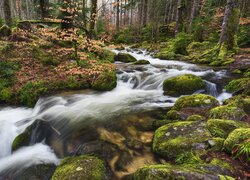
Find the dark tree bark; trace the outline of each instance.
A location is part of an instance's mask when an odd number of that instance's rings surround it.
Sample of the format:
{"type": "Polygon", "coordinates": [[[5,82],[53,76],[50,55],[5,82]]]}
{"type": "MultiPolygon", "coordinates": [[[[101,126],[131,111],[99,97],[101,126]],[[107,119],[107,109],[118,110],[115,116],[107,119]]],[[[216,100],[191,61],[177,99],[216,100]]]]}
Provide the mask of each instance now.
{"type": "Polygon", "coordinates": [[[189,33],[191,31],[192,27],[193,21],[196,15],[198,7],[198,0],[193,0],[193,3],[191,12],[189,24],[189,29],[188,27],[189,33]]]}
{"type": "Polygon", "coordinates": [[[40,9],[41,13],[41,18],[44,19],[47,15],[47,7],[48,3],[47,0],[39,0],[40,9]]]}
{"type": "Polygon", "coordinates": [[[9,26],[13,25],[12,24],[12,19],[10,2],[9,0],[4,0],[3,5],[4,7],[4,11],[5,23],[9,26]]]}
{"type": "Polygon", "coordinates": [[[176,17],[176,21],[175,34],[178,34],[180,32],[181,28],[181,20],[182,6],[182,0],[178,0],[177,3],[176,17]]]}
{"type": "Polygon", "coordinates": [[[85,30],[87,26],[87,17],[86,12],[87,14],[86,9],[86,0],[82,0],[83,8],[82,8],[83,22],[83,26],[85,30]]]}
{"type": "Polygon", "coordinates": [[[148,10],[148,0],[144,0],[143,3],[143,20],[142,25],[144,28],[147,24],[148,10]]]}

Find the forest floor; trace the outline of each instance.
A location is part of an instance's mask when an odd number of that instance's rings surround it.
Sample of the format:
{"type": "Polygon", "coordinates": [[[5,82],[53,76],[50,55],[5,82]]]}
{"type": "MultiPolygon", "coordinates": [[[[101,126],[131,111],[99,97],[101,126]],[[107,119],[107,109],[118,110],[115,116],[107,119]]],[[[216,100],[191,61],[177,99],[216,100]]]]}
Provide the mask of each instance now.
{"type": "Polygon", "coordinates": [[[102,41],[88,40],[82,36],[76,36],[76,30],[62,31],[56,28],[44,28],[40,29],[33,26],[29,31],[25,30],[17,29],[8,37],[1,38],[0,43],[0,48],[1,54],[0,61],[1,65],[0,72],[1,70],[0,86],[4,87],[0,93],[0,99],[12,104],[22,104],[30,106],[33,106],[41,94],[47,94],[56,91],[67,89],[91,88],[99,90],[110,90],[116,86],[116,79],[115,68],[112,64],[114,55],[113,53],[103,48],[104,45],[102,41]],[[74,40],[77,39],[77,44],[75,47],[74,40]],[[4,78],[9,80],[7,83],[4,78]]]}

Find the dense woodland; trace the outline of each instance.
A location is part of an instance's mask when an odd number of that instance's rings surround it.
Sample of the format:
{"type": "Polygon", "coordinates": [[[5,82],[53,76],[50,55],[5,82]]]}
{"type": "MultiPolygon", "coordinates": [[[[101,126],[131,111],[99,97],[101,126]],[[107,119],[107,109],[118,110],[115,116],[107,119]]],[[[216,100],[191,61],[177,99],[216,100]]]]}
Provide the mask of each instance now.
{"type": "Polygon", "coordinates": [[[0,0],[0,144],[8,137],[1,128],[5,126],[5,107],[13,114],[10,108],[28,108],[32,109],[32,117],[22,119],[13,123],[14,136],[7,145],[3,145],[7,150],[0,153],[0,179],[31,179],[109,179],[133,179],[138,180],[153,179],[218,179],[225,180],[250,178],[250,0],[0,0]],[[34,156],[26,161],[17,159],[26,147],[31,148],[36,145],[49,147],[49,153],[56,153],[50,159],[34,161],[38,158],[34,156]],[[34,162],[30,163],[23,169],[14,169],[33,158],[34,162]],[[140,106],[133,106],[144,101],[140,106]],[[163,103],[172,105],[164,107],[163,103]],[[57,157],[63,159],[60,163],[57,157]]]}

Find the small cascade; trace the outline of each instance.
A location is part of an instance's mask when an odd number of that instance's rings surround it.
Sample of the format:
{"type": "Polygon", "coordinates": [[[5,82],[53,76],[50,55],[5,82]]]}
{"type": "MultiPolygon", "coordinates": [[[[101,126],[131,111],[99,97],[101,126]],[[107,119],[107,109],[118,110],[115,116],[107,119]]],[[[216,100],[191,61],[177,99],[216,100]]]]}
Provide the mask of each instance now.
{"type": "Polygon", "coordinates": [[[217,85],[216,84],[205,80],[206,85],[206,89],[207,93],[215,97],[218,97],[217,85]]]}

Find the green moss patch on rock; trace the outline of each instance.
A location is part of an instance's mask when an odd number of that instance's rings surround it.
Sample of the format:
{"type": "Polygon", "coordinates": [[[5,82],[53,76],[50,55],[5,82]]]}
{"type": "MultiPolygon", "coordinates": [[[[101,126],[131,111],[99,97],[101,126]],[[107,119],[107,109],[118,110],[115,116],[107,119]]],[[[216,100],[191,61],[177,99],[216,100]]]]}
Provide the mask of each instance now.
{"type": "Polygon", "coordinates": [[[172,110],[168,111],[165,117],[165,119],[172,120],[183,120],[181,116],[180,112],[179,112],[175,110],[172,110]]]}
{"type": "Polygon", "coordinates": [[[135,65],[146,65],[151,63],[147,60],[139,60],[133,63],[135,65]]]}
{"type": "Polygon", "coordinates": [[[200,77],[190,74],[185,74],[187,75],[183,75],[167,79],[164,81],[163,86],[164,94],[176,97],[182,95],[188,95],[193,93],[198,90],[206,88],[205,87],[205,83],[200,77]]]}
{"type": "Polygon", "coordinates": [[[52,177],[52,180],[71,179],[76,179],[97,180],[101,180],[105,179],[106,173],[105,175],[106,170],[104,164],[104,162],[100,159],[94,156],[82,155],[83,156],[68,157],[64,158],[59,166],[57,167],[55,172],[52,177]]]}
{"type": "Polygon", "coordinates": [[[231,180],[235,179],[227,175],[211,172],[207,171],[209,170],[203,170],[195,168],[197,167],[185,166],[176,166],[168,164],[163,164],[165,165],[156,165],[146,166],[138,170],[133,174],[133,178],[131,179],[140,180],[149,180],[154,179],[158,180],[171,179],[181,180],[190,179],[220,179],[224,178],[225,179],[231,180]]]}
{"type": "Polygon", "coordinates": [[[121,61],[119,62],[130,63],[138,61],[136,59],[136,57],[135,59],[132,55],[125,53],[118,53],[115,57],[115,61],[121,61]]]}
{"type": "Polygon", "coordinates": [[[238,128],[231,132],[227,138],[224,143],[224,148],[227,152],[231,153],[234,147],[238,144],[247,139],[250,139],[250,128],[238,128]]]}
{"type": "Polygon", "coordinates": [[[111,72],[107,70],[108,71],[105,71],[97,78],[92,82],[91,87],[96,90],[100,90],[104,91],[111,90],[115,88],[117,84],[117,77],[115,72],[111,71],[111,72]]]}
{"type": "Polygon", "coordinates": [[[213,139],[208,141],[211,148],[211,150],[216,151],[222,151],[223,149],[223,147],[225,139],[223,138],[216,137],[214,138],[213,139]]]}
{"type": "Polygon", "coordinates": [[[242,78],[234,80],[233,80],[225,87],[228,92],[235,92],[247,95],[250,95],[250,78],[242,78]]]}
{"type": "Polygon", "coordinates": [[[176,102],[173,108],[173,110],[182,110],[184,108],[201,108],[211,109],[219,105],[219,102],[213,97],[208,95],[202,94],[193,94],[195,95],[186,96],[179,98],[176,102]]]}
{"type": "Polygon", "coordinates": [[[205,120],[205,117],[204,117],[200,115],[195,114],[190,116],[185,120],[190,121],[200,121],[205,120]]]}
{"type": "Polygon", "coordinates": [[[209,115],[210,118],[213,119],[221,119],[234,120],[238,120],[238,121],[242,120],[246,117],[246,113],[241,109],[236,107],[228,106],[218,106],[220,107],[216,107],[210,110],[209,115]]]}
{"type": "Polygon", "coordinates": [[[250,126],[247,123],[243,122],[235,121],[231,120],[215,119],[211,119],[207,121],[207,127],[210,132],[213,136],[223,138],[227,138],[230,133],[234,130],[241,127],[243,127],[245,128],[250,126]]]}
{"type": "Polygon", "coordinates": [[[206,149],[208,144],[208,140],[212,139],[212,137],[210,133],[206,128],[205,123],[201,122],[175,122],[177,123],[173,123],[165,125],[156,130],[153,140],[153,151],[158,154],[170,160],[176,158],[181,154],[188,151],[198,151],[206,149]]]}
{"type": "Polygon", "coordinates": [[[234,96],[224,101],[223,104],[226,105],[236,107],[243,109],[246,113],[250,114],[250,96],[240,95],[236,96],[234,96]]]}

